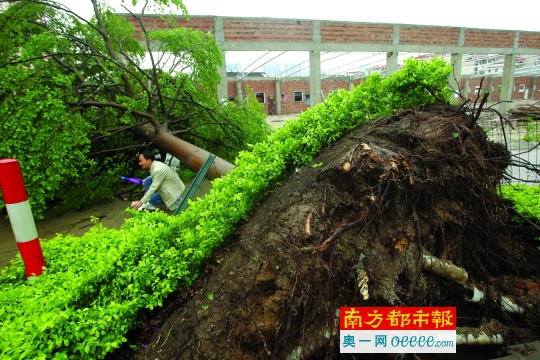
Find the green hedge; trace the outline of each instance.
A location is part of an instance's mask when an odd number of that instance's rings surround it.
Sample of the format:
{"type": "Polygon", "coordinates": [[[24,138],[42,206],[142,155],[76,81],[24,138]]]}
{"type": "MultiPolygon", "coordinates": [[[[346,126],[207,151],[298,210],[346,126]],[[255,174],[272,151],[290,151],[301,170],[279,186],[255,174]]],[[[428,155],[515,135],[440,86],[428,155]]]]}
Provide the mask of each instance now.
{"type": "MultiPolygon", "coordinates": [[[[540,186],[528,186],[524,184],[510,184],[499,186],[501,197],[511,202],[514,209],[527,219],[536,224],[540,224],[540,186]]],[[[522,217],[515,217],[515,220],[519,222],[523,222],[522,217]]]]}
{"type": "MultiPolygon", "coordinates": [[[[279,184],[296,167],[300,167],[311,161],[320,150],[363,122],[392,111],[390,98],[385,95],[395,91],[396,81],[393,74],[388,80],[374,74],[351,92],[341,90],[316,107],[301,114],[298,119],[288,122],[264,141],[252,146],[252,150],[240,153],[236,162],[237,167],[227,175],[212,182],[213,188],[205,198],[191,203],[185,212],[173,218],[162,212],[144,213],[133,211],[133,218],[127,220],[121,230],[107,229],[98,224],[81,237],[59,236],[41,243],[48,268],[36,281],[26,282],[22,262],[19,256],[0,275],[0,350],[2,358],[25,359],[67,358],[80,359],[103,358],[106,354],[126,340],[124,336],[136,321],[138,309],[159,307],[167,295],[179,287],[190,285],[197,277],[199,269],[223,243],[239,221],[245,219],[256,207],[268,189],[279,184]]],[[[425,104],[425,90],[420,86],[409,86],[408,100],[412,107],[425,104]]],[[[440,76],[440,67],[448,73],[449,65],[439,62],[433,77],[440,76]]],[[[418,68],[423,68],[422,76],[415,77],[420,81],[431,74],[415,61],[410,61],[418,68]]]]}

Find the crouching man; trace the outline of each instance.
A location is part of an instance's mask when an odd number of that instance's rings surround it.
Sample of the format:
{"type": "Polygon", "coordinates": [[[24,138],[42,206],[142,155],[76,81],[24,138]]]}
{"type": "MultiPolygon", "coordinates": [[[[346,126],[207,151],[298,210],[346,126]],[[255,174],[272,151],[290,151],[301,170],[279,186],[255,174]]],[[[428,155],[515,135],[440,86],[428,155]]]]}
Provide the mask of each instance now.
{"type": "Polygon", "coordinates": [[[167,165],[161,162],[155,160],[155,156],[151,151],[147,151],[139,155],[139,165],[144,169],[150,171],[150,175],[144,180],[145,194],[141,200],[133,202],[131,207],[141,210],[146,209],[151,210],[155,210],[155,205],[165,204],[169,210],[175,211],[181,199],[180,196],[186,187],[176,172],[167,165]]]}

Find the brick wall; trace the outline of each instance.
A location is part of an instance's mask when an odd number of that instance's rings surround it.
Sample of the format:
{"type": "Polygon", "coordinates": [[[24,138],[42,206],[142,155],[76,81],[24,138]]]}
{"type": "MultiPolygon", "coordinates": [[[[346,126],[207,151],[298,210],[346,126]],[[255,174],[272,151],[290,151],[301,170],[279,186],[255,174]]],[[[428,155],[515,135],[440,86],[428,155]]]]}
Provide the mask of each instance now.
{"type": "Polygon", "coordinates": [[[230,98],[234,98],[238,95],[237,92],[236,87],[236,83],[233,81],[228,80],[227,84],[228,92],[227,91],[229,99],[230,98]]]}
{"type": "MultiPolygon", "coordinates": [[[[533,90],[531,87],[531,82],[532,78],[529,76],[522,76],[514,78],[514,83],[515,88],[512,95],[513,100],[523,100],[527,91],[524,89],[528,89],[528,98],[530,98],[531,93],[533,90]],[[525,86],[523,91],[520,93],[520,84],[525,86]]],[[[487,76],[484,81],[481,88],[491,92],[491,101],[494,102],[500,101],[499,87],[502,86],[502,78],[493,78],[493,89],[488,89],[489,80],[487,76]]],[[[476,86],[480,86],[481,78],[474,78],[469,80],[469,96],[473,101],[476,97],[475,92],[476,86]]],[[[533,95],[535,99],[540,99],[540,94],[539,90],[540,84],[540,77],[535,79],[536,88],[533,95]]],[[[464,79],[461,80],[461,88],[464,88],[464,79]]]]}
{"type": "MultiPolygon", "coordinates": [[[[167,20],[155,15],[146,15],[144,19],[145,28],[154,30],[159,29],[171,29],[175,27],[181,27],[195,29],[214,34],[215,21],[213,17],[191,17],[187,20],[181,17],[167,20]]],[[[142,33],[139,22],[138,20],[132,17],[127,17],[127,21],[135,27],[135,34],[137,38],[142,38],[142,33]]]]}
{"type": "Polygon", "coordinates": [[[323,95],[323,96],[325,100],[330,92],[330,91],[335,90],[342,89],[349,90],[349,84],[348,80],[344,79],[323,79],[321,82],[321,88],[323,95]]]}
{"type": "MultiPolygon", "coordinates": [[[[486,77],[483,82],[480,93],[481,95],[480,100],[485,92],[491,92],[491,101],[496,102],[500,100],[500,94],[498,91],[499,86],[501,86],[502,82],[502,78],[494,78],[493,81],[493,86],[492,84],[493,89],[488,88],[489,83],[489,79],[486,77]]],[[[475,100],[477,96],[475,92],[477,86],[480,86],[481,78],[474,78],[469,80],[469,90],[468,97],[473,100],[475,100]]],[[[466,82],[462,78],[461,85],[462,90],[466,82]]]]}
{"type": "Polygon", "coordinates": [[[346,23],[324,22],[321,25],[321,41],[324,43],[376,43],[391,44],[393,35],[393,25],[375,25],[356,23],[346,23]]]}
{"type": "Polygon", "coordinates": [[[305,95],[310,93],[310,88],[309,79],[302,79],[294,78],[290,80],[281,80],[280,87],[281,93],[285,94],[285,101],[281,101],[281,114],[290,114],[299,113],[307,110],[310,106],[306,104],[305,99],[305,95]],[[295,91],[302,91],[302,101],[298,102],[295,101],[294,94],[295,91]]]}
{"type": "MultiPolygon", "coordinates": [[[[243,18],[223,17],[223,28],[225,41],[234,42],[312,42],[314,38],[314,20],[265,19],[255,18],[243,18]]],[[[320,35],[322,43],[333,43],[392,44],[394,25],[347,22],[320,21],[320,35]]],[[[400,25],[399,43],[405,45],[425,45],[458,46],[461,28],[452,27],[400,25]]],[[[464,47],[513,48],[516,31],[472,29],[465,29],[464,47]]],[[[215,17],[191,16],[189,20],[179,17],[171,21],[163,19],[156,15],[145,15],[147,29],[170,29],[173,25],[187,27],[215,34],[215,17]]],[[[519,48],[527,48],[540,49],[540,32],[532,32],[520,31],[519,48]]],[[[139,22],[127,14],[123,14],[135,28],[137,36],[140,36],[139,22]]]]}
{"type": "MultiPolygon", "coordinates": [[[[520,77],[515,77],[515,82],[514,80],[515,88],[513,95],[513,99],[524,99],[524,96],[527,92],[526,88],[527,90],[528,88],[528,96],[530,96],[532,90],[531,87],[531,77],[527,76],[524,76],[520,77]],[[521,87],[522,91],[520,93],[520,89],[521,87]],[[522,88],[521,85],[525,85],[522,88]]],[[[537,99],[539,98],[538,93],[538,83],[539,79],[536,79],[537,85],[536,84],[535,98],[537,99]]]]}
{"type": "Polygon", "coordinates": [[[477,30],[469,29],[465,31],[465,40],[464,45],[472,47],[485,47],[500,48],[502,47],[513,48],[514,44],[515,31],[501,31],[477,30]]]}
{"type": "Polygon", "coordinates": [[[274,42],[278,41],[293,42],[307,42],[313,40],[313,28],[312,21],[288,20],[266,20],[262,19],[258,20],[248,19],[227,19],[223,21],[224,27],[225,41],[238,42],[238,41],[261,42],[274,42]]]}
{"type": "MultiPolygon", "coordinates": [[[[266,113],[269,113],[270,98],[268,97],[273,97],[275,100],[275,80],[249,80],[244,79],[242,82],[242,93],[244,96],[247,92],[246,87],[249,86],[254,93],[259,92],[264,93],[264,106],[266,113]]],[[[228,96],[231,98],[237,97],[240,94],[237,94],[236,81],[229,79],[228,82],[228,96]]],[[[275,105],[274,107],[274,113],[275,111],[275,105]]]]}
{"type": "Polygon", "coordinates": [[[536,49],[540,48],[540,35],[539,33],[529,32],[520,32],[519,41],[519,47],[522,48],[536,48],[536,49]]]}
{"type": "Polygon", "coordinates": [[[399,44],[441,45],[453,45],[455,46],[459,44],[460,32],[459,28],[429,28],[414,26],[401,26],[399,44]]]}

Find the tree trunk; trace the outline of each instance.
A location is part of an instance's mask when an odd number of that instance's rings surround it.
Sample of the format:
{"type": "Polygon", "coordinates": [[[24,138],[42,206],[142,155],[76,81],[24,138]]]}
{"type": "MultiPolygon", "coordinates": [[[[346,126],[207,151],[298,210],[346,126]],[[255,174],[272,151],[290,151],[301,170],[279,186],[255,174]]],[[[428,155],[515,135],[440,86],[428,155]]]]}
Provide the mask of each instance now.
{"type": "MultiPolygon", "coordinates": [[[[136,134],[145,138],[148,142],[153,141],[160,152],[165,152],[169,153],[180,160],[184,165],[192,171],[198,172],[206,160],[210,153],[207,151],[176,137],[169,132],[161,128],[158,132],[151,124],[145,124],[132,129],[136,134]]],[[[230,172],[235,166],[219,157],[216,157],[213,164],[207,172],[205,177],[210,180],[220,177],[230,172]]]]}

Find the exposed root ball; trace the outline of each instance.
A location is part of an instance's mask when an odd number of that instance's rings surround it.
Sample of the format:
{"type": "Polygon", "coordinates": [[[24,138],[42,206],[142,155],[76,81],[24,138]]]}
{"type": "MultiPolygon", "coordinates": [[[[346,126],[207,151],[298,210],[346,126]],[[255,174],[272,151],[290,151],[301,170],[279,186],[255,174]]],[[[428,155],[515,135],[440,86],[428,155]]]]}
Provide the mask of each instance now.
{"type": "MultiPolygon", "coordinates": [[[[538,253],[512,233],[507,226],[508,218],[495,190],[509,161],[507,149],[488,140],[482,128],[475,125],[468,129],[472,120],[454,107],[434,106],[428,109],[402,112],[403,116],[383,118],[360,127],[323,151],[314,162],[326,164],[323,169],[307,166],[270,194],[233,242],[231,249],[218,256],[223,259],[215,273],[188,304],[185,311],[173,314],[139,354],[139,358],[160,359],[320,359],[339,358],[339,326],[336,311],[342,306],[408,305],[413,306],[457,306],[458,327],[482,330],[489,339],[502,337],[506,343],[537,338],[539,300],[530,291],[526,301],[512,295],[512,281],[517,277],[537,283],[538,253]],[[513,304],[525,309],[524,313],[504,311],[500,296],[510,298],[513,304]],[[465,301],[474,297],[474,286],[483,293],[482,301],[465,301]],[[208,293],[213,293],[213,302],[197,303],[197,299],[205,299],[208,293]],[[170,330],[172,338],[162,347],[163,339],[170,330]],[[456,137],[456,127],[465,135],[456,137]],[[497,325],[488,332],[487,323],[497,325]]],[[[471,330],[470,334],[478,342],[485,338],[471,330]]]]}

